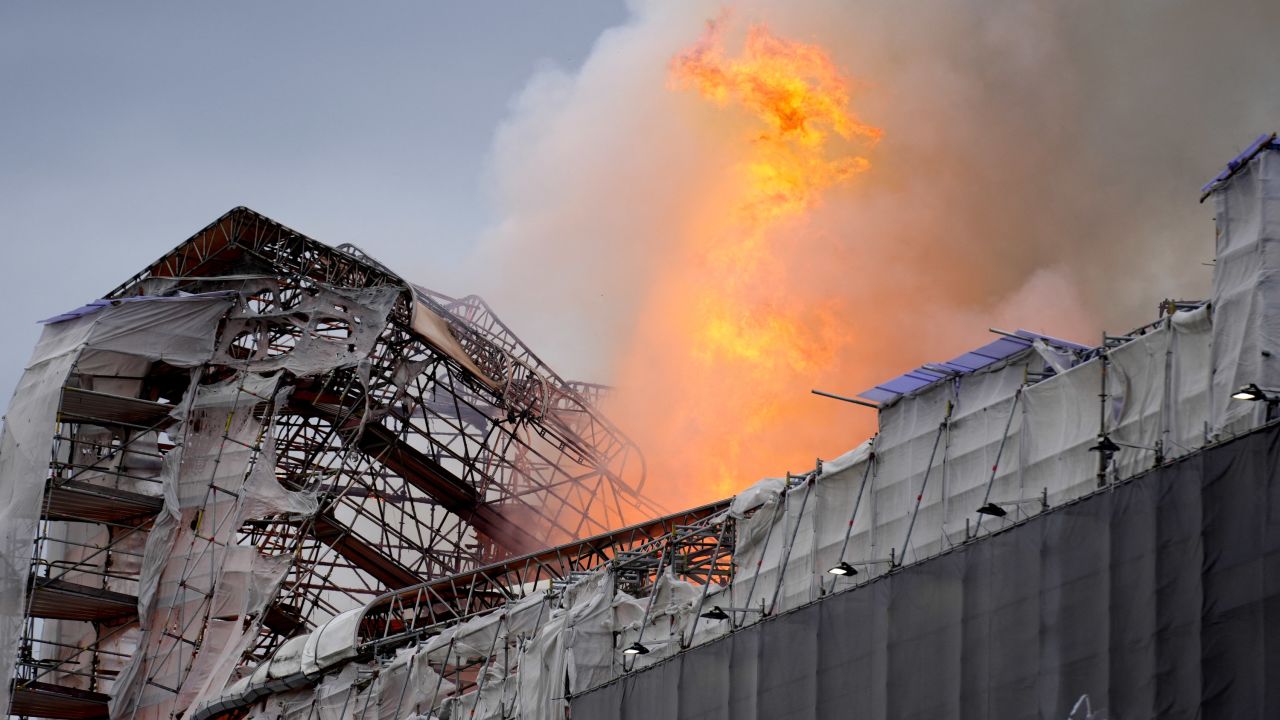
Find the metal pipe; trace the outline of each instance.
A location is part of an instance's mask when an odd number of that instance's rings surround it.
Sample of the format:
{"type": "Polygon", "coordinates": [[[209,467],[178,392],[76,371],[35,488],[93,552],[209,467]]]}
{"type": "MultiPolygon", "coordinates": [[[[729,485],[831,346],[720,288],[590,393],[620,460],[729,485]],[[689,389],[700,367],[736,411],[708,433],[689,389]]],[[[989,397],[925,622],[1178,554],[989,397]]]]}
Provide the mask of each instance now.
{"type": "Polygon", "coordinates": [[[879,405],[875,403],[869,402],[814,389],[810,393],[817,395],[875,409],[879,409],[879,405]]]}
{"type": "MultiPolygon", "coordinates": [[[[876,460],[875,447],[876,435],[870,439],[871,448],[860,486],[846,530],[842,543],[838,560],[843,561],[855,522],[865,490],[866,486],[876,460]]],[[[836,578],[832,578],[832,590],[834,590],[836,578]]]]}
{"type": "Polygon", "coordinates": [[[785,548],[779,570],[779,576],[775,586],[775,590],[767,611],[765,615],[771,614],[775,608],[779,593],[784,580],[791,552],[795,542],[808,500],[813,491],[814,484],[817,474],[815,471],[808,474],[803,485],[807,490],[802,502],[799,513],[793,526],[791,539],[785,548]]]}
{"type": "Polygon", "coordinates": [[[949,420],[953,405],[948,401],[947,411],[938,429],[920,490],[918,494],[903,545],[902,561],[906,558],[909,547],[909,541],[912,534],[922,500],[934,462],[938,446],[944,432],[949,425],[949,420]]]}
{"type": "MultiPolygon", "coordinates": [[[[1007,419],[1006,424],[992,469],[991,475],[983,499],[984,507],[990,500],[990,495],[1006,443],[1013,419],[1016,413],[1021,394],[1023,388],[1019,387],[1015,392],[1010,414],[1007,419]]],[[[983,518],[980,514],[974,530],[974,537],[980,532],[983,518]]]]}

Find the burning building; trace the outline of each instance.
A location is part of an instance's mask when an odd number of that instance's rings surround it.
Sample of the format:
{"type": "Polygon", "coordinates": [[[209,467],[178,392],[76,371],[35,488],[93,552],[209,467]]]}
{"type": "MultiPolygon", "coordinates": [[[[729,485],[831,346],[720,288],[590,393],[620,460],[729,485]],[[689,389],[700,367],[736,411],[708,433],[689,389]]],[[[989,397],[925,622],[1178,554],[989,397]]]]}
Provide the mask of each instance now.
{"type": "MultiPolygon", "coordinates": [[[[476,297],[453,298],[413,285],[353,247],[330,248],[244,208],[237,207],[96,302],[49,319],[8,411],[0,463],[5,488],[2,611],[11,714],[47,717],[176,717],[223,688],[248,658],[267,659],[308,629],[359,610],[385,593],[462,573],[661,514],[640,494],[645,470],[635,446],[595,408],[601,387],[566,381],[549,368],[476,297]]],[[[459,618],[507,600],[509,595],[440,589],[428,612],[459,618]]]]}
{"type": "Polygon", "coordinates": [[[1268,670],[1275,646],[1276,479],[1280,474],[1277,258],[1273,255],[1280,149],[1273,134],[1259,139],[1203,190],[1216,206],[1216,260],[1210,300],[1162,302],[1156,321],[1093,346],[1026,331],[999,332],[991,342],[945,362],[923,365],[860,394],[878,413],[878,433],[861,445],[804,473],[762,480],[724,501],[666,515],[644,500],[639,453],[595,407],[600,388],[559,379],[476,298],[453,299],[413,285],[353,247],[330,248],[244,209],[235,209],[97,302],[50,319],[9,411],[0,462],[6,498],[3,633],[13,648],[10,714],[54,718],[372,718],[849,717],[1257,717],[1279,702],[1268,670]]]}

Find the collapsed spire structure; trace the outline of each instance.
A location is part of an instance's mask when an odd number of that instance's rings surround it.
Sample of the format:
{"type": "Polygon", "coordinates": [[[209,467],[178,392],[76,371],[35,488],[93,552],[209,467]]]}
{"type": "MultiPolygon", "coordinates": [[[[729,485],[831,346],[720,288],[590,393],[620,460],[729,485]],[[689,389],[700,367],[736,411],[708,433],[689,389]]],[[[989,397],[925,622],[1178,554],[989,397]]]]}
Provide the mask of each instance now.
{"type": "MultiPolygon", "coordinates": [[[[236,665],[271,655],[284,641],[387,593],[616,529],[662,513],[642,497],[643,461],[634,445],[596,407],[600,386],[565,381],[544,363],[477,297],[453,298],[412,284],[353,246],[328,247],[246,208],[235,208],[95,303],[50,319],[10,407],[0,454],[0,484],[5,491],[0,637],[18,651],[6,705],[11,714],[75,718],[107,715],[134,718],[179,716],[194,698],[225,685],[236,665]]],[[[422,610],[448,618],[457,599],[436,593],[422,610]]]]}

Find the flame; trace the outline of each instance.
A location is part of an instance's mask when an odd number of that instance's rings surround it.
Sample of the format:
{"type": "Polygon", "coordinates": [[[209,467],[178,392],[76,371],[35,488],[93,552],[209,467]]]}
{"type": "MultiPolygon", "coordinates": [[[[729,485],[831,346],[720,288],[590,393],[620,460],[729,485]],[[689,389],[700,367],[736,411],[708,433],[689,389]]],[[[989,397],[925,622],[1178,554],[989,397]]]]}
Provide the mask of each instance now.
{"type": "Polygon", "coordinates": [[[727,15],[709,23],[701,40],[671,61],[670,80],[674,92],[693,92],[717,105],[720,122],[744,129],[724,188],[708,188],[702,219],[688,221],[687,254],[656,286],[619,373],[615,411],[644,447],[657,488],[670,488],[659,500],[674,505],[724,497],[761,476],[811,467],[815,453],[840,451],[854,439],[812,428],[812,421],[831,419],[816,410],[808,393],[816,374],[831,364],[852,339],[834,299],[828,303],[788,291],[792,284],[802,282],[788,263],[807,215],[820,204],[826,190],[870,169],[872,163],[857,150],[879,141],[882,131],[859,120],[850,109],[850,83],[821,47],[781,39],[759,24],[747,28],[740,55],[729,57],[724,46],[727,15]]]}

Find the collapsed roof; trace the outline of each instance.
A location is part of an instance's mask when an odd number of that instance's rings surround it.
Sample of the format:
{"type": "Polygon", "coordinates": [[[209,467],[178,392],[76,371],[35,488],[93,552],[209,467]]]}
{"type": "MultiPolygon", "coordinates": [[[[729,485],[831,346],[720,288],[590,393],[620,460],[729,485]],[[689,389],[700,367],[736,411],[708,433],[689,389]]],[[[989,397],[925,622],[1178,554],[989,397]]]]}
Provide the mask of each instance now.
{"type": "MultiPolygon", "coordinates": [[[[11,713],[55,717],[104,714],[107,696],[114,716],[168,717],[211,688],[221,687],[241,661],[269,656],[286,640],[385,593],[608,531],[661,513],[641,495],[643,464],[636,448],[595,406],[601,387],[566,381],[545,364],[477,297],[454,298],[412,284],[352,246],[329,247],[244,208],[235,208],[99,300],[49,319],[9,410],[0,458],[5,569],[0,596],[0,633],[20,649],[11,713]]],[[[443,618],[457,615],[459,599],[442,590],[427,609],[443,618]]]]}

